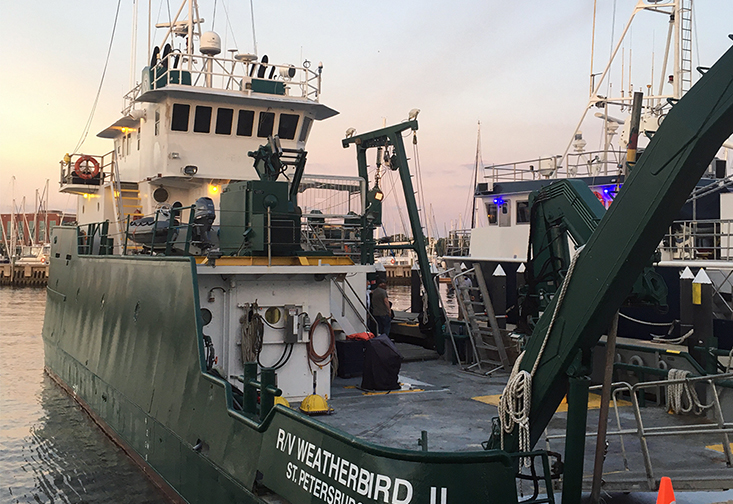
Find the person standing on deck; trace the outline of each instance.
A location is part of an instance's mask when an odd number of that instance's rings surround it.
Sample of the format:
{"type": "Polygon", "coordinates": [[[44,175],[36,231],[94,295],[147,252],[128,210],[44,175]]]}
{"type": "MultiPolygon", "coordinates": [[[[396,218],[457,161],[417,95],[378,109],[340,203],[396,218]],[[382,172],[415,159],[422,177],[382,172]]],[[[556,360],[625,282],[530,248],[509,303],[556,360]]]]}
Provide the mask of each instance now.
{"type": "Polygon", "coordinates": [[[378,324],[378,330],[379,334],[385,334],[389,336],[391,325],[391,308],[386,289],[387,285],[385,280],[381,280],[376,288],[372,293],[371,303],[374,317],[378,324]]]}

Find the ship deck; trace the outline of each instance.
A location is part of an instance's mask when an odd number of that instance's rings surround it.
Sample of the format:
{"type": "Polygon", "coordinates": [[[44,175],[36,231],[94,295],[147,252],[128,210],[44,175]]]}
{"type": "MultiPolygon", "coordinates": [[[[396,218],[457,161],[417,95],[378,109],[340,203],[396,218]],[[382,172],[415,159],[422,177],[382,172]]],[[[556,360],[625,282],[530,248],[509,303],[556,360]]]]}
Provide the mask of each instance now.
{"type": "MultiPolygon", "coordinates": [[[[370,393],[360,389],[361,378],[335,378],[329,403],[334,410],[334,414],[318,417],[322,422],[372,443],[409,450],[420,450],[421,431],[427,431],[429,451],[465,451],[482,450],[481,443],[489,438],[493,417],[497,416],[497,403],[509,374],[499,370],[488,377],[468,372],[437,357],[436,353],[404,344],[398,344],[406,359],[401,368],[400,379],[403,391],[370,393]]],[[[655,483],[663,476],[671,476],[678,490],[721,490],[733,488],[733,468],[726,466],[721,433],[646,436],[655,483]]],[[[650,491],[639,434],[634,432],[622,435],[609,435],[603,478],[605,491],[650,491]]],[[[668,414],[663,407],[647,400],[647,406],[640,409],[644,428],[707,425],[715,428],[715,422],[698,416],[668,414]]],[[[593,434],[598,427],[599,397],[591,392],[588,413],[584,468],[586,490],[590,490],[596,442],[593,434]]],[[[562,404],[536,447],[563,453],[567,408],[562,404]]],[[[609,415],[609,431],[623,430],[636,429],[635,408],[631,402],[621,400],[616,411],[612,406],[609,415]]]]}

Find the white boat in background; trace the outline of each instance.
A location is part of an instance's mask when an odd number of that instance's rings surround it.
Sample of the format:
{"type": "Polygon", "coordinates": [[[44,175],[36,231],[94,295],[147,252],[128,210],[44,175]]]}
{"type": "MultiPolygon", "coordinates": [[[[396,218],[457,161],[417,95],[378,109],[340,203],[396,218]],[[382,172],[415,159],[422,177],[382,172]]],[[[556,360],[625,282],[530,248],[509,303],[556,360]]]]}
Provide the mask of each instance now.
{"type": "MultiPolygon", "coordinates": [[[[534,191],[561,179],[580,179],[587,185],[607,210],[610,206],[635,160],[627,157],[627,146],[632,138],[631,114],[634,91],[642,88],[631,84],[631,49],[626,50],[633,24],[639,15],[655,16],[666,26],[662,62],[661,68],[654,72],[641,101],[641,113],[638,128],[638,154],[643,157],[643,150],[672,106],[689,90],[699,74],[706,71],[705,62],[693,62],[693,2],[689,0],[639,0],[604,69],[592,75],[588,102],[565,150],[560,154],[528,157],[523,161],[484,166],[475,186],[474,203],[476,225],[470,232],[470,260],[484,264],[485,274],[490,275],[499,264],[506,274],[507,321],[517,322],[517,271],[527,259],[530,224],[529,196],[534,191]],[[608,85],[612,75],[621,70],[621,86],[608,85]],[[599,150],[586,150],[590,144],[602,146],[599,150]],[[583,135],[598,130],[597,134],[583,135]]],[[[679,274],[688,266],[695,271],[704,267],[714,287],[716,333],[726,337],[726,346],[733,342],[733,214],[733,169],[729,160],[729,152],[733,144],[729,139],[700,180],[660,245],[656,267],[667,283],[669,311],[664,314],[627,309],[620,325],[619,334],[649,339],[661,333],[680,336],[677,324],[680,318],[679,274]]]]}

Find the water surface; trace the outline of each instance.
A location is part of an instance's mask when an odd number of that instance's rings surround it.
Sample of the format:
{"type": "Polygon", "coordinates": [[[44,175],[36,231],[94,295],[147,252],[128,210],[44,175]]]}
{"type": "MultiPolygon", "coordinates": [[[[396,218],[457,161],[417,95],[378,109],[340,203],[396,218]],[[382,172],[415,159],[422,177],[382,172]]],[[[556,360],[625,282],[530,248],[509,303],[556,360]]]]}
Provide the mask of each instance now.
{"type": "Polygon", "coordinates": [[[134,464],[98,427],[74,400],[70,397],[43,372],[43,346],[41,336],[46,295],[45,289],[1,287],[0,292],[0,503],[134,503],[151,504],[167,501],[134,464]]]}

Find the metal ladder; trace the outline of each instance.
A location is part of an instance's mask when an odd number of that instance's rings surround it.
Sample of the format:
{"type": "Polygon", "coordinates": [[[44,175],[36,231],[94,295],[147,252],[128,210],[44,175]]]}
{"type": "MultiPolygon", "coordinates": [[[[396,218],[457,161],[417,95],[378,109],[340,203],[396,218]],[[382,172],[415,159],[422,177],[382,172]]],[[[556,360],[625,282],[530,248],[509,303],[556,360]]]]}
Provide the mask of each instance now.
{"type": "Polygon", "coordinates": [[[480,372],[488,375],[500,369],[509,372],[512,367],[506,352],[501,333],[481,268],[478,266],[461,272],[459,263],[455,263],[455,267],[448,271],[455,291],[461,314],[465,320],[473,353],[473,362],[465,368],[472,371],[474,367],[480,372]],[[471,280],[471,287],[462,286],[466,278],[471,280]],[[483,371],[482,364],[486,364],[492,367],[489,371],[483,371]]]}
{"type": "Polygon", "coordinates": [[[679,13],[680,17],[680,69],[681,85],[680,90],[682,94],[686,93],[692,86],[692,6],[690,0],[681,0],[679,13]]]}

